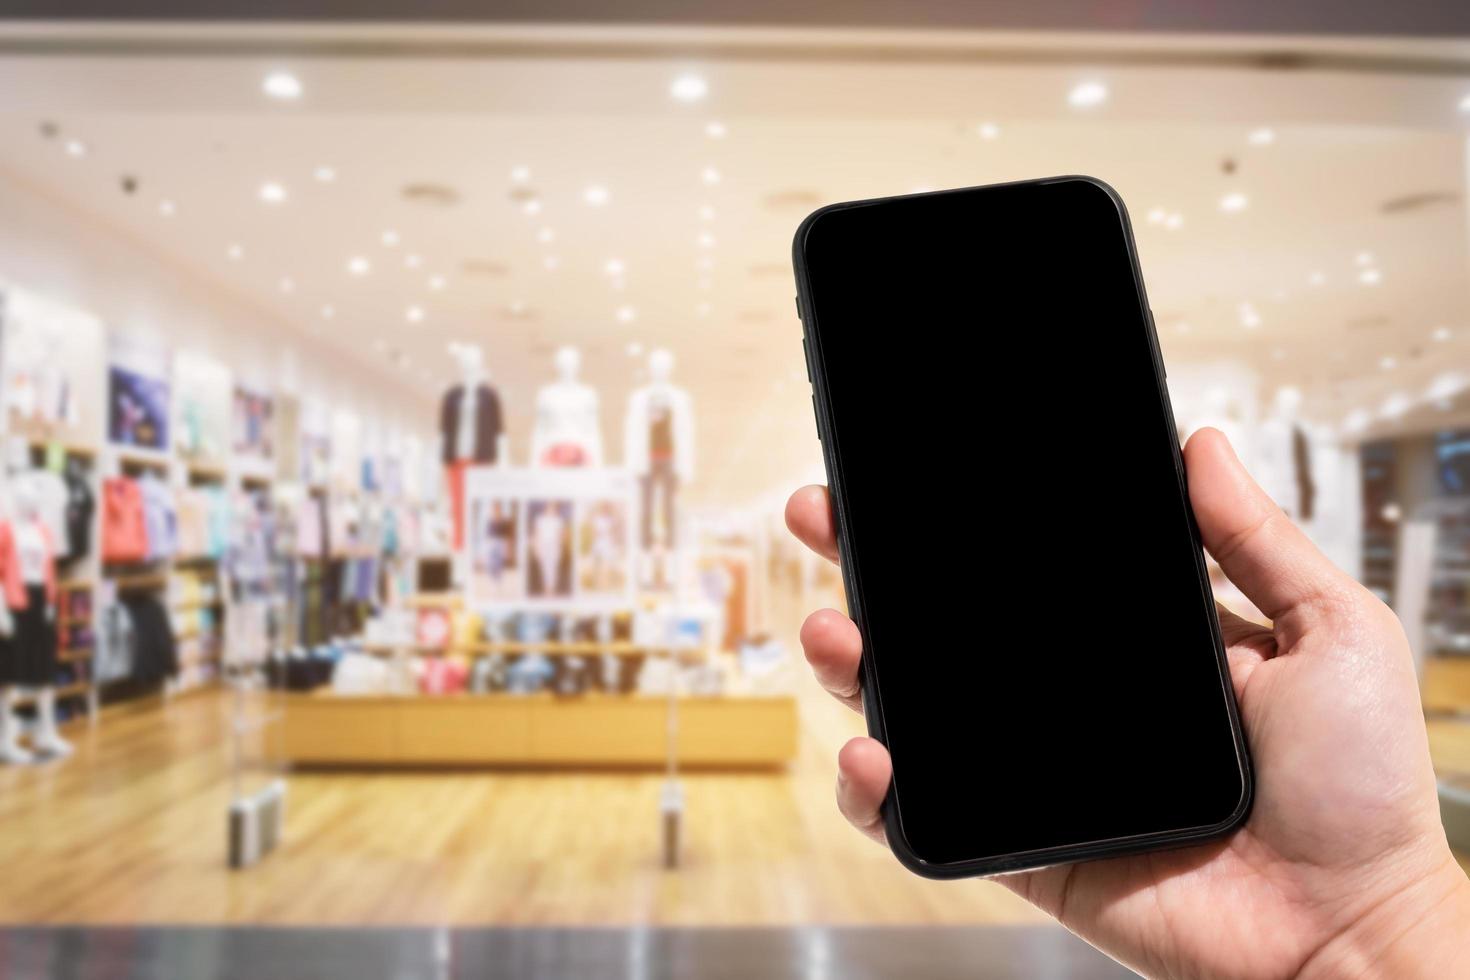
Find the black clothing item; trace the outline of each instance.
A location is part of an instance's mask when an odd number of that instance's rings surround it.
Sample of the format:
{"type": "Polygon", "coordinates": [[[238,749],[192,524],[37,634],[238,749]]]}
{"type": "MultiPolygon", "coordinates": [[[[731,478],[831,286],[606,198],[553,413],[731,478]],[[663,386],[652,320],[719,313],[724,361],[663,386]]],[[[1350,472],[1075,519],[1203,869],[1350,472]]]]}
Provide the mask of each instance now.
{"type": "Polygon", "coordinates": [[[674,439],[672,423],[672,412],[670,404],[663,399],[655,400],[651,399],[649,406],[649,437],[648,452],[651,461],[668,461],[674,458],[674,439]]]}
{"type": "Polygon", "coordinates": [[[0,640],[0,686],[43,687],[56,685],[58,664],[57,635],[53,619],[48,616],[45,586],[27,584],[26,589],[26,608],[11,611],[14,627],[12,636],[0,640]]]}
{"type": "Polygon", "coordinates": [[[77,465],[68,465],[64,477],[67,494],[65,509],[66,539],[63,560],[74,561],[85,557],[90,551],[92,521],[95,507],[95,499],[86,476],[77,465]]]}
{"type": "Polygon", "coordinates": [[[1300,511],[1298,517],[1302,520],[1310,520],[1314,512],[1315,484],[1311,474],[1310,447],[1305,434],[1300,426],[1294,426],[1292,433],[1292,450],[1300,511]]]}
{"type": "Polygon", "coordinates": [[[132,679],[144,683],[157,683],[178,673],[179,667],[175,638],[168,613],[156,597],[149,594],[137,594],[122,598],[132,624],[132,679]]]}
{"type": "MultiPolygon", "coordinates": [[[[490,386],[482,384],[476,390],[478,394],[475,418],[475,439],[470,460],[476,463],[496,463],[499,437],[504,431],[500,402],[496,390],[490,386]]],[[[457,452],[461,412],[465,389],[463,385],[456,385],[445,393],[441,406],[440,431],[442,438],[442,462],[447,465],[459,460],[457,452]]]]}

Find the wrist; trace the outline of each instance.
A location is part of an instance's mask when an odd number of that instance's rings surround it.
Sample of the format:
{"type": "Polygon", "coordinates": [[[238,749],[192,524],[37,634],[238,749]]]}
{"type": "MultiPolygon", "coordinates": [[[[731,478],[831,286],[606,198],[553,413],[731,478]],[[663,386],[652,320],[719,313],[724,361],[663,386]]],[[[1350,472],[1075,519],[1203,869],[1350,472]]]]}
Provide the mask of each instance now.
{"type": "Polygon", "coordinates": [[[1304,966],[1301,977],[1362,976],[1366,977],[1423,978],[1452,976],[1470,960],[1470,881],[1448,852],[1434,870],[1418,878],[1373,907],[1317,951],[1304,966]]]}

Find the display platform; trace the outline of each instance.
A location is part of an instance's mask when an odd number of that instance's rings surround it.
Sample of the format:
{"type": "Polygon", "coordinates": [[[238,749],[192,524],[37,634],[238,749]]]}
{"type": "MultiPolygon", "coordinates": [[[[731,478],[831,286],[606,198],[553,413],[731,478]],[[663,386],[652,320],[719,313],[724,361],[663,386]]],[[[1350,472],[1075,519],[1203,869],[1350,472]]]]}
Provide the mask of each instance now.
{"type": "MultiPolygon", "coordinates": [[[[569,699],[552,695],[350,696],[324,692],[287,696],[278,736],[280,758],[294,765],[437,765],[661,767],[668,763],[669,698],[663,696],[583,694],[569,699]]],[[[677,699],[677,757],[680,767],[767,768],[785,765],[797,752],[797,704],[792,696],[682,696],[677,699]]]]}

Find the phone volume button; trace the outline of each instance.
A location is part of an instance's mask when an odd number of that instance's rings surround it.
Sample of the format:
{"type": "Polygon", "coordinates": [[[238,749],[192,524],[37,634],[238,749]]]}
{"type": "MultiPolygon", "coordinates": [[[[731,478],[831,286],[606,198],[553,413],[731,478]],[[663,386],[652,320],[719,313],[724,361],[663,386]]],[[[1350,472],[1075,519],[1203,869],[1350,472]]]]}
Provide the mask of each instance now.
{"type": "Polygon", "coordinates": [[[812,399],[812,404],[814,421],[819,441],[822,439],[821,425],[817,407],[815,401],[815,396],[813,392],[812,399]]]}
{"type": "Polygon", "coordinates": [[[810,367],[810,353],[804,336],[802,341],[803,351],[803,358],[807,376],[809,383],[811,383],[812,379],[810,367]]]}

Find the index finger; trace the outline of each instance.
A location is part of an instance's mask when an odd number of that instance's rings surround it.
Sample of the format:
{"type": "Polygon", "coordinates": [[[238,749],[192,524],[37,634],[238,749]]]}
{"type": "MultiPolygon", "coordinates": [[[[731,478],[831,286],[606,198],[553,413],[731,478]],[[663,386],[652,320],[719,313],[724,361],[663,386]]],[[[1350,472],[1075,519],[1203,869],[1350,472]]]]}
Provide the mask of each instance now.
{"type": "Polygon", "coordinates": [[[800,489],[793,494],[786,505],[785,518],[788,527],[796,537],[818,554],[835,563],[839,560],[828,492],[826,487],[812,485],[800,489]]]}

